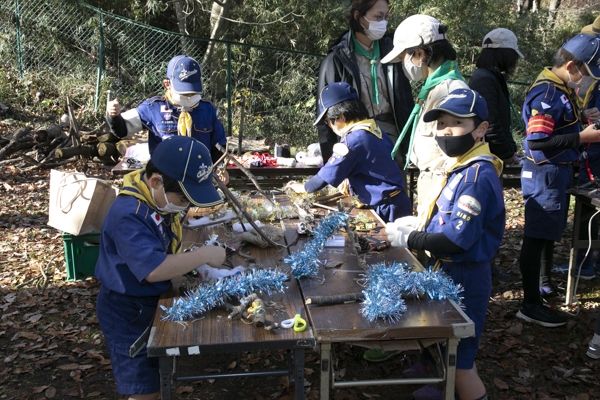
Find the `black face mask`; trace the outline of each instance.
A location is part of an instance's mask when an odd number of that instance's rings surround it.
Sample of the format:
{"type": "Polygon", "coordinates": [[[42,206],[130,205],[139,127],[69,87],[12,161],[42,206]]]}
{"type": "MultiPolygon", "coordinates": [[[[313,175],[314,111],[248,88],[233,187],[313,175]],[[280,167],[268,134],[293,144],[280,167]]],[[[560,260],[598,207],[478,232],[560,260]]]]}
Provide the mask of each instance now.
{"type": "Polygon", "coordinates": [[[475,140],[472,135],[473,130],[469,133],[459,136],[435,136],[435,139],[438,144],[440,148],[447,156],[452,157],[457,157],[461,156],[471,149],[475,145],[475,140]]]}

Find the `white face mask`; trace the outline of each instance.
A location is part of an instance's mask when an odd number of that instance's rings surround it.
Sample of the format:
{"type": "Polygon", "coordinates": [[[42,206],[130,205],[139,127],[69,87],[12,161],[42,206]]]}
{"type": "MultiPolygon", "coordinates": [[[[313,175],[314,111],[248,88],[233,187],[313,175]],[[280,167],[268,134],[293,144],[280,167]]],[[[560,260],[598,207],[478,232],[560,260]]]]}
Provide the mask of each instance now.
{"type": "Polygon", "coordinates": [[[361,23],[361,25],[364,29],[365,34],[369,40],[374,41],[381,39],[385,35],[387,28],[388,20],[376,21],[370,21],[364,16],[365,20],[369,21],[369,29],[365,28],[361,23]]]}
{"type": "Polygon", "coordinates": [[[173,102],[175,104],[185,108],[190,108],[196,105],[201,99],[201,95],[199,94],[194,95],[190,96],[180,94],[172,90],[171,93],[171,99],[173,102]]]}
{"type": "Polygon", "coordinates": [[[423,70],[422,66],[423,62],[421,62],[419,66],[415,65],[412,61],[412,55],[408,60],[404,60],[402,65],[405,75],[409,80],[414,81],[419,81],[423,80],[423,70]]]}
{"type": "Polygon", "coordinates": [[[574,89],[578,89],[583,80],[584,75],[582,74],[581,73],[577,67],[576,68],[577,70],[580,75],[581,78],[576,82],[571,80],[571,75],[567,70],[569,81],[567,82],[567,86],[574,89]]]}
{"type": "MultiPolygon", "coordinates": [[[[173,213],[173,214],[185,211],[190,206],[178,206],[170,202],[166,195],[166,193],[164,189],[164,184],[162,188],[164,198],[166,203],[165,207],[161,207],[163,208],[157,206],[157,210],[168,213],[173,213]]],[[[151,188],[151,194],[155,204],[157,204],[156,199],[155,196],[155,192],[154,188],[151,188]]],[[[160,178],[162,182],[162,177],[160,177],[160,178]]]]}

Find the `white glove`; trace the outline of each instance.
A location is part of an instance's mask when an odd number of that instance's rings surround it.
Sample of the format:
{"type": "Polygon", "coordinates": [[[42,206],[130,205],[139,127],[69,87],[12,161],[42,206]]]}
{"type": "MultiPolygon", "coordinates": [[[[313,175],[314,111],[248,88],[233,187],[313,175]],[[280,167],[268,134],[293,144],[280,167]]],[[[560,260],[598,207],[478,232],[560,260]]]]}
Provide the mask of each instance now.
{"type": "MultiPolygon", "coordinates": [[[[409,236],[411,232],[415,230],[415,227],[407,225],[399,224],[397,223],[404,218],[400,218],[393,223],[388,223],[386,226],[386,233],[391,246],[396,247],[408,247],[407,241],[409,236]]],[[[412,218],[410,217],[404,217],[407,218],[412,218]]]]}
{"type": "Polygon", "coordinates": [[[407,216],[396,219],[393,224],[410,227],[417,229],[419,221],[419,217],[415,216],[407,216]]]}

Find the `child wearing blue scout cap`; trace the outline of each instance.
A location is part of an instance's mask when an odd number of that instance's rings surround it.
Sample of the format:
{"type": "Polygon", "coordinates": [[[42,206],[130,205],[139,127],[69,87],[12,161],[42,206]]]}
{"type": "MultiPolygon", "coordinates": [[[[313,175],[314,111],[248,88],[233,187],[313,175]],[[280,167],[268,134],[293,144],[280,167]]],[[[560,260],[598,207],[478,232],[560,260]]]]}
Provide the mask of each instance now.
{"type": "MultiPolygon", "coordinates": [[[[169,61],[163,83],[166,89],[166,94],[147,99],[135,108],[121,113],[121,108],[117,99],[107,102],[106,119],[111,130],[117,137],[121,138],[147,129],[149,133],[148,140],[150,154],[162,140],[173,135],[190,136],[202,142],[211,152],[211,157],[215,163],[223,154],[215,148],[216,144],[226,146],[226,135],[215,106],[210,102],[201,98],[201,94],[203,90],[200,67],[197,61],[186,55],[177,55],[169,61]]],[[[224,179],[228,182],[228,177],[222,171],[224,179]]]]}
{"type": "Polygon", "coordinates": [[[566,316],[544,305],[541,297],[553,297],[557,295],[550,276],[552,265],[554,241],[560,240],[566,223],[568,208],[566,192],[572,185],[573,165],[580,157],[580,143],[600,142],[600,132],[591,125],[582,131],[580,115],[576,93],[586,75],[598,80],[600,76],[600,38],[579,33],[565,43],[554,55],[552,67],[543,70],[529,89],[524,102],[522,113],[527,129],[523,146],[526,157],[522,165],[521,183],[525,209],[524,235],[520,258],[520,265],[524,296],[522,306],[516,317],[546,327],[557,327],[567,324],[566,316]]]}
{"type": "Polygon", "coordinates": [[[321,189],[328,185],[338,186],[348,179],[350,193],[357,196],[359,201],[374,208],[378,215],[386,222],[412,213],[412,205],[405,191],[405,182],[399,166],[390,156],[393,146],[391,139],[380,130],[373,119],[369,118],[368,111],[359,98],[356,90],[344,81],[328,84],[321,92],[319,98],[320,113],[316,120],[315,125],[323,120],[340,138],[340,142],[334,145],[333,154],[320,171],[305,184],[291,182],[286,186],[297,192],[313,192],[321,189]]]}
{"type": "MultiPolygon", "coordinates": [[[[428,266],[440,268],[463,288],[465,312],[475,324],[475,337],[460,340],[457,351],[456,390],[460,398],[482,400],[487,398],[485,386],[479,377],[474,363],[485,321],[488,302],[491,292],[491,261],[498,249],[503,236],[505,223],[505,210],[501,183],[499,178],[503,166],[501,160],[490,152],[489,146],[483,139],[488,127],[488,113],[486,101],[476,92],[468,89],[453,90],[436,108],[425,113],[422,119],[426,122],[437,121],[436,141],[444,153],[450,158],[445,165],[445,179],[427,201],[427,215],[401,218],[386,225],[386,232],[392,245],[418,250],[426,250],[433,254],[428,266]]],[[[415,399],[426,398],[436,390],[429,385],[413,393],[415,399]]]]}
{"type": "Polygon", "coordinates": [[[209,150],[200,142],[190,137],[172,136],[159,143],[145,169],[135,171],[125,176],[122,189],[109,210],[102,227],[99,256],[94,274],[102,284],[97,300],[96,312],[99,323],[107,344],[117,389],[120,394],[134,396],[145,395],[144,399],[158,399],[160,384],[158,362],[157,358],[148,358],[145,348],[133,357],[129,354],[130,347],[152,323],[160,295],[168,289],[172,279],[181,276],[203,264],[219,268],[225,259],[225,250],[218,246],[207,246],[185,253],[181,252],[182,229],[179,214],[190,206],[207,207],[219,204],[223,201],[212,183],[212,162],[209,150]]]}

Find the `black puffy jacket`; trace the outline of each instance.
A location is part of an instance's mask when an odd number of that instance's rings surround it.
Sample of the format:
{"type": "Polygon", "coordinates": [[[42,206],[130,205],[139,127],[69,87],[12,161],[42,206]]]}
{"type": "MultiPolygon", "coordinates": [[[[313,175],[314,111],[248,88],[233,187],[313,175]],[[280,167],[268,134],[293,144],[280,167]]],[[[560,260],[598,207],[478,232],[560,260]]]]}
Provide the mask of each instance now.
{"type": "Polygon", "coordinates": [[[509,94],[507,84],[504,75],[494,69],[482,68],[477,68],[473,74],[469,81],[469,87],[477,92],[486,100],[488,107],[488,114],[489,127],[486,134],[485,139],[489,144],[491,152],[503,160],[512,158],[514,154],[517,150],[517,146],[511,132],[511,123],[509,94]]]}

